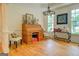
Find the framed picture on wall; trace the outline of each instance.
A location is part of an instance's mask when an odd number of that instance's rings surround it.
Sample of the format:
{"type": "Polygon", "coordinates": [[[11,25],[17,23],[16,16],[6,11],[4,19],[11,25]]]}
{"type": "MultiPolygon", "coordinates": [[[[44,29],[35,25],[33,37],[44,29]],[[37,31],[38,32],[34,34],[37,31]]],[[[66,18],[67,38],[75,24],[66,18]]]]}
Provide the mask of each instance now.
{"type": "Polygon", "coordinates": [[[57,24],[67,24],[68,22],[68,14],[66,13],[62,14],[57,15],[57,24]]]}

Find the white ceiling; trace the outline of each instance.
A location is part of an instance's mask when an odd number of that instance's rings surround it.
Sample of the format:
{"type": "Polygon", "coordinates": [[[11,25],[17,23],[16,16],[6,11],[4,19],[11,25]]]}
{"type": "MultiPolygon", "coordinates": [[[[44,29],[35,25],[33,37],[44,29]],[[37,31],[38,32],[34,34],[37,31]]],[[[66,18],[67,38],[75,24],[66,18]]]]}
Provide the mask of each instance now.
{"type": "Polygon", "coordinates": [[[65,6],[72,4],[73,3],[44,3],[40,5],[43,7],[46,8],[48,7],[48,4],[52,10],[53,9],[65,6]]]}
{"type": "MultiPolygon", "coordinates": [[[[61,8],[60,7],[66,6],[72,4],[72,3],[25,3],[27,6],[37,6],[37,7],[40,7],[41,6],[42,8],[46,8],[47,10],[48,4],[50,6],[51,9],[61,8]]],[[[24,5],[24,2],[23,5],[24,5]]],[[[22,4],[22,3],[21,3],[22,4]]]]}
{"type": "Polygon", "coordinates": [[[45,3],[41,4],[42,6],[43,7],[48,7],[49,4],[50,8],[52,6],[54,6],[62,4],[63,3],[45,3]]]}

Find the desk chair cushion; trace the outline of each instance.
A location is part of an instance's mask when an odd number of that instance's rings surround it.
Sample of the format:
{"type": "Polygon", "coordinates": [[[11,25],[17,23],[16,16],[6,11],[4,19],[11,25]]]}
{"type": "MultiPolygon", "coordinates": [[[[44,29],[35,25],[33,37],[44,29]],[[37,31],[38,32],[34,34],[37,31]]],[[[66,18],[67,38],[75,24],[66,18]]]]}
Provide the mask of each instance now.
{"type": "Polygon", "coordinates": [[[15,33],[11,33],[10,35],[10,39],[9,37],[10,41],[18,41],[22,39],[20,36],[15,33]]]}

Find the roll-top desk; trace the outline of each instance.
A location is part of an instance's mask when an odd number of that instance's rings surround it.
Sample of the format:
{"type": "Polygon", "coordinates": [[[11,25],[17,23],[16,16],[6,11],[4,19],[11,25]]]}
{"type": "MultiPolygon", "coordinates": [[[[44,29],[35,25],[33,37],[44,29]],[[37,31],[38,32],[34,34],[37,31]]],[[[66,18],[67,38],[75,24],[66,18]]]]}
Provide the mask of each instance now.
{"type": "Polygon", "coordinates": [[[44,38],[42,27],[40,25],[30,24],[22,24],[22,38],[23,42],[28,43],[32,43],[32,37],[33,33],[37,34],[38,41],[45,39],[44,38]]]}

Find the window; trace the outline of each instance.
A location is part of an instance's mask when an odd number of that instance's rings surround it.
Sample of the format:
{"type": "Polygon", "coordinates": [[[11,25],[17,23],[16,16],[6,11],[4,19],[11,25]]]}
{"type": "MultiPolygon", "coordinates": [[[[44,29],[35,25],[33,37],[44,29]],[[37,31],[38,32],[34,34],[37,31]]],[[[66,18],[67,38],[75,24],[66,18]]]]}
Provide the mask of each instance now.
{"type": "Polygon", "coordinates": [[[48,32],[52,32],[54,29],[54,15],[48,15],[48,32]]]}
{"type": "Polygon", "coordinates": [[[72,10],[71,13],[71,33],[74,34],[79,34],[79,9],[74,9],[76,10],[72,10]]]}

